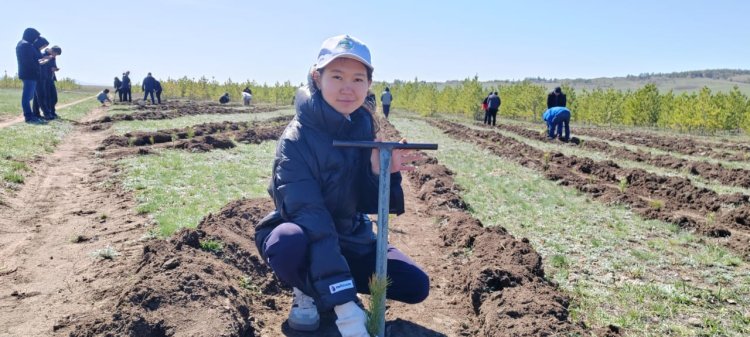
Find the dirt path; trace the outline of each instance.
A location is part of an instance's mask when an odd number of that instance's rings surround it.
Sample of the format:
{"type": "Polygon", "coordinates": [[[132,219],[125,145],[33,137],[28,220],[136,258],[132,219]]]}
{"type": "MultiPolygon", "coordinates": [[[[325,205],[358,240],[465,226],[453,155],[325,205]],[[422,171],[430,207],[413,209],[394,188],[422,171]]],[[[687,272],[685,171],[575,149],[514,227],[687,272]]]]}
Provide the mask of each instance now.
{"type": "MultiPolygon", "coordinates": [[[[142,227],[146,219],[133,213],[134,203],[118,186],[107,183],[115,172],[113,168],[92,154],[106,134],[85,132],[78,126],[58,147],[55,151],[34,165],[34,174],[0,211],[0,318],[0,336],[50,336],[60,322],[72,322],[97,312],[114,299],[106,294],[116,290],[125,279],[111,279],[126,261],[140,255],[138,239],[144,232],[142,227]],[[108,246],[114,248],[120,255],[113,260],[93,258],[92,252],[108,246]]],[[[103,109],[94,109],[87,118],[96,118],[105,113],[103,109]]],[[[79,104],[83,99],[67,105],[79,104]]]]}
{"type": "MultiPolygon", "coordinates": [[[[0,121],[0,129],[13,125],[17,123],[25,121],[23,115],[20,116],[17,116],[8,120],[0,121]]],[[[90,99],[94,98],[94,96],[90,96],[92,97],[89,97],[72,102],[57,106],[56,105],[56,110],[60,110],[80,103],[90,99]]]]}

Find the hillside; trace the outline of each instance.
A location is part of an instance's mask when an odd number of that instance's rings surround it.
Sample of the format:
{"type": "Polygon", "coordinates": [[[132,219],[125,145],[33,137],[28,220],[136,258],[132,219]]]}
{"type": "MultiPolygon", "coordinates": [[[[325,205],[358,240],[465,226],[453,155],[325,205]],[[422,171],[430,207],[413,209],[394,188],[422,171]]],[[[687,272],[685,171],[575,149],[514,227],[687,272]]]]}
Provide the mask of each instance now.
{"type": "MultiPolygon", "coordinates": [[[[699,91],[705,85],[715,92],[718,91],[727,92],[736,84],[745,95],[750,95],[750,70],[717,69],[705,70],[665,73],[649,73],[637,75],[630,75],[623,77],[605,77],[589,79],[578,78],[570,79],[526,78],[531,82],[545,86],[550,90],[561,83],[566,83],[578,90],[591,90],[597,88],[613,88],[619,90],[634,90],[650,83],[655,83],[661,92],[672,90],[676,93],[699,91]]],[[[516,81],[491,81],[483,82],[483,85],[488,86],[506,85],[516,81]]],[[[450,81],[449,83],[458,83],[458,81],[450,81]]]]}

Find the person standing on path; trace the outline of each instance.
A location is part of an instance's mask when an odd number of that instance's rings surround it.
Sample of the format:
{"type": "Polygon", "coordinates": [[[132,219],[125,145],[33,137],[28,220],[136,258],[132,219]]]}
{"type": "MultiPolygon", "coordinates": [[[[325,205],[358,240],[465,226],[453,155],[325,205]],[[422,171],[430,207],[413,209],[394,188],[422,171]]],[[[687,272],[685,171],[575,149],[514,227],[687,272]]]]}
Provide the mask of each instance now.
{"type": "Polygon", "coordinates": [[[490,114],[488,110],[488,100],[490,96],[491,96],[493,92],[491,92],[483,99],[482,104],[482,109],[484,112],[484,119],[483,124],[489,124],[490,118],[490,114]]]}
{"type": "Polygon", "coordinates": [[[37,81],[39,80],[41,70],[39,62],[39,51],[34,48],[33,43],[40,37],[40,33],[35,28],[27,28],[23,33],[22,38],[16,46],[16,53],[18,64],[18,78],[22,81],[23,85],[21,100],[21,106],[23,111],[23,115],[26,123],[35,124],[44,124],[44,121],[36,117],[32,110],[31,101],[34,97],[36,90],[37,81]]]}
{"type": "Polygon", "coordinates": [[[390,107],[393,100],[393,97],[390,91],[389,87],[385,87],[384,91],[381,95],[381,102],[383,109],[383,113],[387,119],[390,111],[390,107]]]}
{"type": "Polygon", "coordinates": [[[496,120],[497,114],[500,108],[501,100],[499,96],[497,90],[488,96],[487,101],[487,107],[488,105],[487,114],[489,115],[486,121],[486,124],[494,126],[496,125],[496,120]]]}
{"type": "MultiPolygon", "coordinates": [[[[55,106],[57,102],[57,91],[55,85],[56,78],[55,73],[60,68],[57,68],[56,60],[57,56],[61,54],[61,47],[54,46],[50,48],[46,48],[42,58],[47,61],[40,64],[40,76],[36,88],[36,93],[33,102],[32,109],[37,118],[42,118],[46,120],[54,120],[58,117],[55,111],[55,106]],[[44,114],[43,118],[42,113],[44,114]]],[[[41,44],[46,43],[45,39],[40,37],[36,42],[41,44]],[[45,42],[38,42],[43,40],[45,42]]]]}
{"type": "MultiPolygon", "coordinates": [[[[372,82],[373,69],[369,50],[364,43],[348,35],[339,35],[325,40],[318,54],[317,61],[308,74],[308,84],[298,90],[295,101],[296,115],[279,139],[268,191],[276,207],[255,228],[255,242],[260,253],[281,281],[293,287],[294,301],[287,321],[292,329],[310,331],[318,330],[320,318],[318,311],[334,311],[337,317],[336,324],[342,337],[370,337],[366,329],[367,315],[357,304],[357,293],[370,294],[368,280],[375,272],[376,244],[372,223],[367,214],[377,213],[379,184],[379,151],[369,149],[333,147],[332,140],[377,141],[377,127],[373,109],[365,102],[372,82]]],[[[387,254],[387,269],[390,282],[386,293],[388,298],[407,303],[421,303],[429,294],[429,276],[409,258],[395,247],[389,246],[387,254]]],[[[409,164],[420,157],[414,151],[393,150],[391,166],[390,213],[404,213],[404,198],[400,171],[415,170],[409,164]]]]}
{"type": "Polygon", "coordinates": [[[245,106],[249,106],[252,100],[252,90],[248,87],[246,86],[242,91],[243,103],[245,106]]]}
{"type": "Polygon", "coordinates": [[[561,87],[557,86],[553,91],[548,94],[547,101],[547,108],[549,109],[555,107],[566,107],[566,95],[562,92],[561,87]]]}

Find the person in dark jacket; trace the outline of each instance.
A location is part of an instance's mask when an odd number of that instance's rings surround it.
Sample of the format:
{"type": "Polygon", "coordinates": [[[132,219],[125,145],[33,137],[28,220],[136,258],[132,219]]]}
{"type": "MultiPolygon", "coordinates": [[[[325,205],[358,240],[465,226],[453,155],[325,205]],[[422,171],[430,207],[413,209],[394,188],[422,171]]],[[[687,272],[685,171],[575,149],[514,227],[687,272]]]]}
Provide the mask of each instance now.
{"type": "Polygon", "coordinates": [[[130,102],[132,102],[132,87],[131,81],[129,77],[130,72],[126,71],[123,75],[122,81],[120,89],[122,94],[121,102],[125,101],[130,102]]]}
{"type": "Polygon", "coordinates": [[[482,104],[482,109],[485,113],[484,118],[484,120],[483,124],[489,124],[490,118],[490,114],[488,110],[488,100],[490,96],[491,96],[493,92],[491,92],[483,99],[482,104]]]}
{"type": "Polygon", "coordinates": [[[35,49],[39,51],[39,75],[36,86],[34,97],[32,104],[32,111],[36,118],[43,120],[51,119],[48,105],[49,91],[49,83],[52,79],[52,76],[50,67],[55,57],[45,49],[49,44],[48,40],[43,37],[40,37],[32,44],[35,49]],[[41,115],[43,110],[45,117],[41,115]]]}
{"type": "Polygon", "coordinates": [[[222,104],[226,104],[231,101],[230,100],[229,94],[230,93],[226,92],[219,98],[219,103],[222,104]]]}
{"type": "Polygon", "coordinates": [[[154,82],[154,88],[158,104],[161,104],[161,99],[162,87],[160,81],[156,80],[154,82]]]}
{"type": "Polygon", "coordinates": [[[151,104],[155,104],[154,92],[155,90],[155,80],[150,72],[149,72],[142,82],[142,89],[144,92],[144,96],[143,100],[147,102],[147,98],[150,94],[151,98],[151,104]]]}
{"type": "Polygon", "coordinates": [[[570,110],[564,107],[553,107],[548,109],[547,109],[543,115],[543,120],[547,123],[548,131],[548,137],[551,141],[557,136],[561,140],[567,142],[570,138],[569,121],[570,123],[571,114],[570,110]],[[563,127],[565,132],[564,137],[562,134],[563,127]]]}
{"type": "Polygon", "coordinates": [[[122,100],[122,93],[120,89],[120,88],[122,85],[122,81],[117,77],[114,78],[114,84],[113,82],[115,92],[118,96],[120,103],[122,100]]]}
{"type": "Polygon", "coordinates": [[[497,114],[500,108],[501,100],[499,96],[497,91],[491,93],[487,98],[487,110],[488,118],[486,118],[486,124],[491,125],[496,125],[496,120],[497,114]]]}
{"type": "Polygon", "coordinates": [[[16,46],[16,53],[18,64],[18,77],[23,83],[23,87],[21,101],[21,105],[25,121],[32,124],[42,124],[45,122],[35,116],[32,109],[31,102],[35,95],[37,82],[39,79],[41,69],[40,68],[39,60],[41,56],[39,50],[34,48],[33,43],[40,37],[40,33],[35,28],[27,28],[23,33],[22,38],[16,46]]]}
{"type": "Polygon", "coordinates": [[[556,87],[553,91],[548,94],[547,101],[547,108],[558,107],[566,107],[566,95],[562,92],[561,87],[556,87]]]}
{"type": "Polygon", "coordinates": [[[51,47],[50,46],[49,51],[53,56],[49,63],[49,67],[47,67],[47,71],[51,74],[51,81],[47,82],[48,87],[48,91],[49,95],[47,99],[47,105],[49,109],[49,115],[52,117],[49,119],[55,119],[59,118],[56,112],[56,105],[58,101],[58,95],[56,86],[55,82],[57,81],[56,72],[60,70],[57,66],[56,60],[62,53],[61,47],[55,45],[51,47]]]}
{"type": "MultiPolygon", "coordinates": [[[[326,39],[308,78],[308,84],[298,90],[295,100],[296,115],[284,131],[278,142],[269,191],[276,208],[256,226],[255,241],[259,251],[281,281],[294,287],[294,302],[287,322],[295,330],[316,330],[319,323],[318,310],[327,311],[333,309],[337,316],[336,324],[343,337],[367,337],[365,312],[356,304],[358,293],[369,293],[368,279],[375,271],[375,243],[371,219],[365,214],[377,213],[379,159],[377,150],[357,148],[333,147],[332,140],[375,141],[377,130],[373,113],[365,103],[372,80],[372,70],[369,49],[360,41],[346,34],[326,39]]],[[[408,303],[422,302],[429,294],[429,277],[413,261],[393,246],[389,246],[387,267],[390,284],[387,291],[388,298],[408,303]]],[[[394,150],[391,166],[390,213],[400,214],[404,212],[404,197],[399,171],[414,170],[406,164],[418,158],[414,152],[394,150]]]]}

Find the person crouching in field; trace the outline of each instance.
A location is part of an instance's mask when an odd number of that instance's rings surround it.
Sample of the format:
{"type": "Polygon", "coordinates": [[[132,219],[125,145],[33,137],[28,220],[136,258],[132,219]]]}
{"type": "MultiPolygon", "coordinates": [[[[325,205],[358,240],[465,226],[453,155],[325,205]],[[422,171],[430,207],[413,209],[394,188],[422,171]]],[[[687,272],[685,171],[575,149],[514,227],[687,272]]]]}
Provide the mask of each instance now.
{"type": "MultiPolygon", "coordinates": [[[[256,227],[255,242],[260,253],[281,281],[293,287],[294,301],[287,321],[291,329],[313,331],[319,328],[319,311],[335,311],[337,328],[343,337],[368,337],[365,312],[357,304],[357,293],[370,294],[368,280],[375,272],[376,244],[372,223],[367,214],[378,213],[379,152],[369,149],[333,147],[332,140],[376,141],[377,126],[373,110],[369,110],[365,101],[372,81],[373,68],[368,47],[359,40],[347,35],[340,35],[325,40],[319,52],[317,61],[308,75],[308,84],[298,90],[295,100],[296,115],[279,139],[268,191],[276,207],[256,227]]],[[[412,304],[424,301],[429,293],[429,276],[409,258],[395,247],[389,245],[387,268],[390,281],[386,295],[390,299],[412,304]]],[[[390,213],[404,213],[404,199],[400,172],[415,169],[407,164],[420,157],[412,151],[394,150],[391,164],[390,213]]]]}
{"type": "Polygon", "coordinates": [[[219,103],[222,104],[226,104],[230,102],[229,92],[225,92],[219,99],[219,103]]]}
{"type": "Polygon", "coordinates": [[[105,102],[113,102],[108,98],[109,89],[105,89],[97,95],[97,99],[102,105],[102,107],[106,106],[105,102]]]}
{"type": "Polygon", "coordinates": [[[156,80],[154,80],[154,90],[158,104],[161,104],[161,100],[162,88],[160,81],[156,80]]]}
{"type": "Polygon", "coordinates": [[[547,123],[548,131],[548,139],[553,140],[556,136],[563,141],[568,141],[570,138],[569,121],[570,123],[571,114],[570,110],[564,107],[553,107],[548,109],[547,109],[543,115],[543,120],[547,123]],[[564,126],[565,136],[562,135],[562,130],[564,126]]]}

